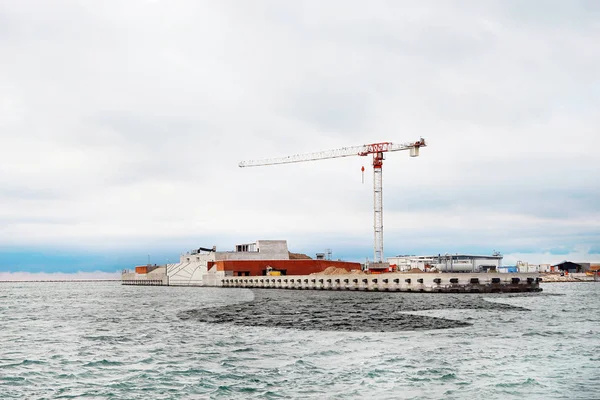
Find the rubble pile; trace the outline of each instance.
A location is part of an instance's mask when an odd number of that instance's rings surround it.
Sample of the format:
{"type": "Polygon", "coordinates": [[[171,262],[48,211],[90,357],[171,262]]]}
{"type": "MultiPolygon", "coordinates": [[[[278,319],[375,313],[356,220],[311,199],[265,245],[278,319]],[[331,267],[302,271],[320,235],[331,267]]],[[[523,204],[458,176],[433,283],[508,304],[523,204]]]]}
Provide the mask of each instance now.
{"type": "Polygon", "coordinates": [[[290,260],[307,259],[312,259],[311,257],[305,254],[301,253],[293,253],[288,251],[289,257],[290,260]]]}
{"type": "Polygon", "coordinates": [[[320,272],[310,274],[313,275],[333,275],[354,274],[362,274],[362,271],[358,270],[354,270],[348,271],[347,270],[343,268],[339,268],[332,266],[331,266],[320,272]]]}
{"type": "Polygon", "coordinates": [[[404,272],[407,273],[423,273],[424,271],[418,268],[412,268],[409,270],[404,272]]]}

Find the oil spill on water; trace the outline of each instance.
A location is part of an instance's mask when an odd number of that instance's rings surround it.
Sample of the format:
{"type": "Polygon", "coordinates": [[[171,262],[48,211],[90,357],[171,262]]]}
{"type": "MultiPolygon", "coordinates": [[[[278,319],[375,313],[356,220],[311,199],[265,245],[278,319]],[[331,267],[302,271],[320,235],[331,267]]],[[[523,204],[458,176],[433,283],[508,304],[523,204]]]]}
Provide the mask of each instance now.
{"type": "MultiPolygon", "coordinates": [[[[286,328],[302,330],[373,332],[385,332],[442,329],[470,326],[468,322],[411,314],[410,312],[445,309],[472,309],[528,312],[528,309],[497,302],[485,301],[484,295],[470,294],[439,294],[317,291],[305,291],[254,289],[254,301],[223,306],[188,310],[178,314],[180,319],[219,324],[226,323],[245,326],[286,328]]],[[[503,296],[485,295],[486,299],[503,296]]]]}

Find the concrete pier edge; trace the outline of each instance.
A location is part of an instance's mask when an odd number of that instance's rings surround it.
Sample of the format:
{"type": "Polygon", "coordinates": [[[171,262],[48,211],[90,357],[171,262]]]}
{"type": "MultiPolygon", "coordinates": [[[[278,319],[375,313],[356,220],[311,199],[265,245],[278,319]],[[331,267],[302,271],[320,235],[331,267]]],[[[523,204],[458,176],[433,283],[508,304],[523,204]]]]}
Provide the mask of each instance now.
{"type": "MultiPolygon", "coordinates": [[[[348,290],[371,291],[406,292],[448,293],[496,293],[537,292],[542,291],[539,285],[542,279],[538,273],[397,273],[375,274],[350,274],[328,275],[321,274],[307,275],[259,276],[225,276],[213,281],[211,285],[201,285],[207,287],[240,288],[252,288],[316,290],[348,290]]],[[[169,283],[158,280],[149,281],[139,280],[122,280],[123,285],[156,285],[165,286],[169,283]]]]}

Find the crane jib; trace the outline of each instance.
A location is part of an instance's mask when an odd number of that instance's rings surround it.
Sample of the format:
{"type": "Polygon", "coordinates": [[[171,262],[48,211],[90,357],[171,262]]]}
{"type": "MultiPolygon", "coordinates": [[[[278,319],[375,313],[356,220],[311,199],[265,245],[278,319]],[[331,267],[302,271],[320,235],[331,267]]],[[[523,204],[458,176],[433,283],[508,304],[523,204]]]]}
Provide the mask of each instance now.
{"type": "Polygon", "coordinates": [[[360,146],[346,147],[334,150],[304,154],[300,154],[284,157],[259,160],[255,160],[243,161],[239,163],[239,167],[251,167],[295,163],[352,156],[366,156],[373,153],[374,193],[374,261],[377,263],[383,263],[384,258],[383,249],[383,191],[382,176],[383,152],[388,152],[406,150],[410,150],[410,156],[415,157],[419,156],[419,148],[426,146],[425,140],[421,137],[418,141],[401,144],[395,144],[391,142],[385,142],[369,144],[360,146]]]}
{"type": "Polygon", "coordinates": [[[391,142],[385,142],[356,146],[345,147],[337,149],[304,154],[299,154],[283,157],[255,160],[249,160],[240,162],[238,167],[251,167],[271,165],[295,163],[353,156],[365,156],[369,154],[375,154],[385,152],[389,152],[405,150],[418,150],[418,148],[426,146],[425,140],[421,138],[419,141],[400,144],[395,144],[391,142]]]}

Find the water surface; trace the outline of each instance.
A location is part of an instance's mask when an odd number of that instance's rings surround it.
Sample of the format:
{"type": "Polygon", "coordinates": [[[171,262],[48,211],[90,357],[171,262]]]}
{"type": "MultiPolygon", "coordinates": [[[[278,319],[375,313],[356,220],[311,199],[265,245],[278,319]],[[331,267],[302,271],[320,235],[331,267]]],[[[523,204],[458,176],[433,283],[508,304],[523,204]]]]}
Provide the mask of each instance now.
{"type": "Polygon", "coordinates": [[[600,368],[600,283],[544,283],[542,293],[514,295],[337,292],[121,286],[117,283],[1,283],[0,296],[0,398],[103,398],[126,399],[268,398],[404,398],[426,399],[481,398],[491,399],[528,398],[600,399],[597,375],[600,368]]]}

